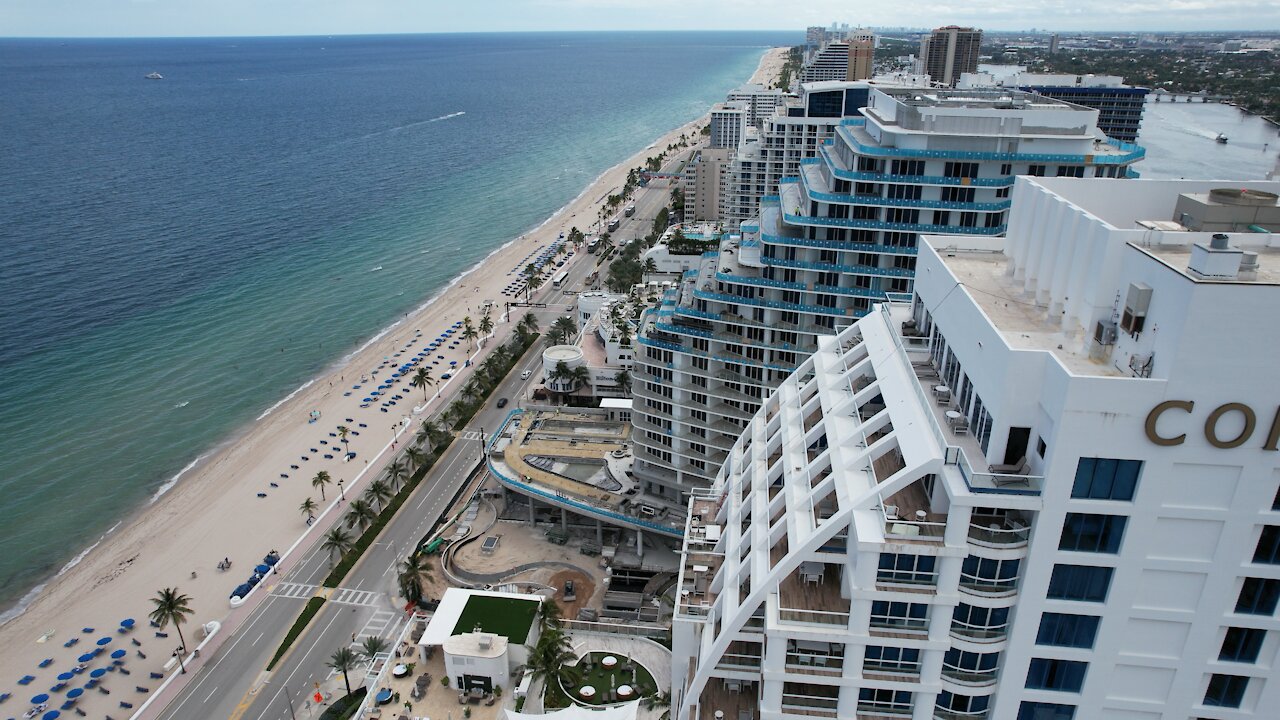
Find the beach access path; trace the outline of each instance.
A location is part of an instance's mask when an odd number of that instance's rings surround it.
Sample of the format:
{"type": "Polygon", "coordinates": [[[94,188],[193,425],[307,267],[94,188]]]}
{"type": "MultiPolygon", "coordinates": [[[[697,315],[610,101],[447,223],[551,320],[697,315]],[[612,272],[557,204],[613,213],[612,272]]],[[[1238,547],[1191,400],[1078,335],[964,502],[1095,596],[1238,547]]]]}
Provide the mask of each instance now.
{"type": "MultiPolygon", "coordinates": [[[[421,391],[406,389],[399,404],[386,413],[379,403],[361,403],[370,386],[359,381],[377,369],[386,376],[388,361],[440,335],[467,314],[478,322],[481,303],[492,301],[501,307],[504,289],[528,262],[574,225],[587,231],[597,218],[598,200],[622,187],[628,169],[641,165],[647,155],[689,133],[705,118],[678,128],[600,176],[592,186],[541,226],[491,255],[478,270],[461,278],[438,297],[353,354],[341,367],[313,380],[193,470],[169,492],[143,510],[73,568],[51,581],[25,613],[0,627],[0,677],[14,681],[28,673],[44,685],[46,670],[63,671],[79,646],[64,649],[63,644],[94,627],[87,637],[113,633],[122,618],[136,618],[140,625],[131,638],[140,640],[148,658],[128,657],[135,679],[162,672],[177,637],[157,638],[145,623],[152,599],[161,588],[175,588],[190,597],[194,614],[186,626],[189,647],[197,644],[198,625],[227,619],[231,612],[227,597],[268,550],[290,548],[308,528],[298,508],[305,498],[321,499],[309,481],[320,469],[345,482],[344,492],[360,492],[367,479],[377,476],[407,418],[412,430],[422,418],[434,416],[467,376],[464,370],[438,399],[421,408],[421,391]],[[356,452],[356,460],[344,464],[342,453],[322,452],[321,439],[334,448],[332,432],[339,424],[359,430],[342,449],[356,452]],[[223,573],[215,568],[224,557],[233,559],[233,570],[223,573]],[[36,667],[46,657],[54,660],[48,668],[36,667]]],[[[777,77],[779,51],[767,52],[753,80],[767,83],[777,77]]],[[[469,347],[445,349],[433,375],[438,379],[450,361],[461,365],[469,347]]],[[[107,699],[114,714],[119,696],[86,696],[82,707],[99,715],[107,699]]],[[[281,573],[288,573],[303,558],[301,553],[281,561],[281,573]]],[[[333,505],[337,484],[325,488],[325,504],[333,505]]],[[[324,518],[309,531],[316,537],[327,525],[324,518]]],[[[499,339],[510,331],[510,323],[497,324],[499,339]]],[[[129,700],[138,705],[144,695],[128,693],[129,700]]]]}

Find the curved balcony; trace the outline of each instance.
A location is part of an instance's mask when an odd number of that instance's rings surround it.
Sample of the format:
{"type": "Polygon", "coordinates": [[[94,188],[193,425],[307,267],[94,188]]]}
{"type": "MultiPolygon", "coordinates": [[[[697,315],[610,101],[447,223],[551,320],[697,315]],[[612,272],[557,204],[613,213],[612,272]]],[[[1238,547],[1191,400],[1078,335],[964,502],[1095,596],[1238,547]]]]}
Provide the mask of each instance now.
{"type": "Polygon", "coordinates": [[[1015,594],[1017,590],[1018,578],[996,579],[979,577],[962,573],[960,577],[959,587],[962,592],[983,597],[1003,597],[1015,594]]]}
{"type": "Polygon", "coordinates": [[[989,710],[971,711],[964,711],[935,707],[934,712],[934,716],[935,720],[983,720],[989,716],[989,710]]]}
{"type": "Polygon", "coordinates": [[[1029,540],[1030,528],[1020,524],[1007,522],[1005,518],[995,517],[984,518],[975,516],[969,526],[968,537],[970,543],[977,546],[998,549],[1010,549],[1027,546],[1029,540]]]}
{"type": "Polygon", "coordinates": [[[761,238],[767,244],[860,252],[905,255],[918,255],[918,248],[885,244],[800,238],[762,233],[761,238]]]}
{"type": "Polygon", "coordinates": [[[832,174],[837,178],[860,182],[909,184],[918,185],[994,187],[1011,187],[1014,183],[1014,176],[989,178],[961,178],[941,176],[908,175],[855,171],[842,168],[830,157],[830,146],[822,146],[819,150],[821,158],[826,161],[832,174]]]}
{"type": "Polygon", "coordinates": [[[759,307],[767,307],[776,309],[844,317],[853,316],[852,312],[847,312],[843,309],[799,303],[793,303],[755,298],[748,298],[705,290],[694,290],[694,298],[726,303],[748,305],[759,307]]]}
{"type": "Polygon", "coordinates": [[[983,626],[973,625],[953,619],[950,629],[951,636],[964,641],[981,644],[987,644],[1000,642],[1006,639],[1008,635],[1008,623],[992,626],[983,626]]]}
{"type": "MultiPolygon", "coordinates": [[[[890,207],[899,207],[915,209],[935,209],[977,212],[992,212],[1006,210],[1011,207],[1011,199],[1002,200],[997,202],[961,202],[920,199],[892,198],[870,195],[825,192],[813,188],[806,174],[802,171],[799,178],[805,197],[815,201],[844,205],[890,207]]],[[[783,178],[782,182],[786,182],[789,178],[783,178]]]]}
{"type": "Polygon", "coordinates": [[[944,678],[954,683],[968,687],[981,687],[995,684],[999,671],[999,667],[982,670],[961,668],[949,665],[944,662],[941,673],[944,678]]]}
{"type": "Polygon", "coordinates": [[[782,281],[755,276],[739,275],[730,273],[716,272],[715,277],[719,281],[730,283],[754,286],[805,291],[809,288],[803,283],[782,281]]]}
{"type": "Polygon", "coordinates": [[[812,270],[822,272],[836,272],[848,274],[887,277],[914,277],[913,271],[902,268],[882,267],[866,265],[851,265],[793,260],[767,256],[761,256],[762,265],[771,266],[812,270]]]}
{"type": "Polygon", "coordinates": [[[965,227],[919,223],[901,223],[845,218],[816,217],[783,212],[782,217],[790,224],[856,229],[877,230],[933,234],[954,234],[959,233],[977,235],[998,235],[1005,232],[1006,225],[991,227],[965,227]]]}

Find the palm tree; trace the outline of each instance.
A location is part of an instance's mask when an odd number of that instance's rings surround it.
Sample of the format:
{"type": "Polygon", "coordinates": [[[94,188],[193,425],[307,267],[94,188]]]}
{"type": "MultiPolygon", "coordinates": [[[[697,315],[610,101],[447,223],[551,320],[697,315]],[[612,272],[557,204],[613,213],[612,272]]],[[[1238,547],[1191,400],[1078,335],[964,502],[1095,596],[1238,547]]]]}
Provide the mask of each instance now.
{"type": "Polygon", "coordinates": [[[328,552],[331,566],[334,561],[334,555],[342,556],[352,547],[353,541],[349,534],[339,527],[335,527],[325,534],[321,548],[328,552]]]}
{"type": "Polygon", "coordinates": [[[406,458],[414,469],[420,468],[424,463],[426,459],[426,453],[421,449],[415,446],[409,446],[405,451],[406,458]]]}
{"type": "Polygon", "coordinates": [[[410,381],[410,386],[421,388],[424,393],[424,402],[427,398],[427,386],[434,384],[434,380],[431,376],[431,372],[428,366],[419,366],[416,370],[410,381]]]}
{"type": "Polygon", "coordinates": [[[562,316],[553,323],[553,329],[559,329],[567,340],[572,340],[577,333],[578,327],[572,317],[566,316],[562,316]]]}
{"type": "Polygon", "coordinates": [[[670,695],[667,691],[650,695],[644,698],[644,707],[649,710],[664,710],[659,717],[659,720],[668,720],[670,713],[670,695]]]}
{"type": "Polygon", "coordinates": [[[324,486],[331,483],[331,477],[328,472],[323,470],[318,472],[313,478],[311,482],[312,486],[319,489],[322,495],[322,501],[325,501],[325,493],[324,486]]]}
{"type": "Polygon", "coordinates": [[[542,277],[538,275],[534,275],[529,278],[526,285],[526,301],[528,302],[530,299],[532,291],[538,289],[543,283],[542,277]]]}
{"type": "Polygon", "coordinates": [[[430,567],[425,556],[415,552],[401,562],[397,579],[401,595],[410,603],[416,603],[422,599],[424,591],[423,585],[425,580],[430,579],[431,575],[430,567]]]}
{"type": "Polygon", "coordinates": [[[644,274],[645,282],[648,282],[648,276],[658,271],[656,261],[651,257],[644,261],[642,268],[644,274]]]}
{"type": "Polygon", "coordinates": [[[480,336],[476,329],[471,323],[469,318],[467,318],[464,327],[462,335],[463,339],[466,340],[471,341],[473,350],[476,349],[475,340],[480,336]]]}
{"type": "Polygon", "coordinates": [[[590,385],[591,375],[589,369],[585,366],[579,366],[570,371],[570,379],[574,381],[575,389],[583,385],[590,385]]]}
{"type": "Polygon", "coordinates": [[[345,426],[337,426],[336,431],[340,440],[344,446],[344,452],[349,452],[348,437],[350,433],[350,429],[345,426]]]}
{"type": "Polygon", "coordinates": [[[561,610],[559,606],[553,599],[547,598],[540,605],[541,613],[539,617],[539,631],[543,634],[561,629],[561,610]]]}
{"type": "Polygon", "coordinates": [[[314,519],[315,513],[319,506],[311,497],[307,497],[300,505],[299,510],[303,516],[307,518],[308,522],[314,519]]]}
{"type": "Polygon", "coordinates": [[[374,660],[375,656],[386,652],[389,646],[388,641],[382,637],[374,636],[368,636],[361,642],[359,650],[360,654],[371,662],[374,660]]]}
{"type": "Polygon", "coordinates": [[[464,386],[461,391],[464,398],[469,398],[473,400],[480,397],[483,393],[483,391],[479,384],[473,376],[464,386]]]}
{"type": "Polygon", "coordinates": [[[422,421],[416,437],[417,441],[426,443],[429,451],[434,450],[439,436],[442,431],[433,421],[428,419],[422,421]]]}
{"type": "Polygon", "coordinates": [[[540,326],[537,316],[531,312],[527,312],[522,318],[519,324],[519,329],[527,334],[531,334],[537,331],[540,326]]]}
{"type": "MultiPolygon", "coordinates": [[[[387,476],[397,488],[401,487],[409,475],[409,470],[407,464],[401,460],[397,459],[390,464],[387,468],[387,476]]],[[[386,491],[385,495],[387,498],[391,497],[392,493],[386,491]]],[[[378,482],[371,483],[371,488],[378,482]]],[[[382,487],[386,489],[385,482],[382,487]]],[[[380,490],[379,494],[384,494],[380,490]]]]}
{"type": "Polygon", "coordinates": [[[632,331],[630,325],[625,323],[620,327],[619,338],[619,344],[623,347],[631,347],[632,331]]]}
{"type": "Polygon", "coordinates": [[[348,672],[356,668],[360,662],[360,658],[359,654],[348,647],[343,647],[334,653],[326,664],[331,669],[342,672],[348,696],[352,693],[348,675],[348,672]]]}
{"type": "Polygon", "coordinates": [[[367,501],[363,499],[352,500],[345,516],[346,525],[350,530],[358,527],[360,531],[363,531],[377,519],[377,514],[371,504],[367,501]]]}
{"type": "Polygon", "coordinates": [[[631,387],[632,381],[629,372],[625,370],[622,370],[614,375],[614,383],[625,393],[629,392],[631,387]]]}
{"type": "MultiPolygon", "coordinates": [[[[385,481],[379,480],[375,480],[369,484],[364,493],[364,497],[372,504],[380,510],[386,507],[386,502],[391,498],[394,497],[394,493],[385,481]]],[[[404,465],[397,460],[388,470],[394,469],[398,471],[393,477],[399,482],[405,471],[404,465]]]]}
{"type": "Polygon", "coordinates": [[[494,326],[494,322],[487,311],[482,317],[479,324],[479,330],[482,335],[487,335],[493,332],[494,326]]]}
{"type": "Polygon", "coordinates": [[[566,344],[567,339],[563,331],[559,328],[553,327],[545,335],[548,346],[553,346],[566,344]]]}
{"type": "Polygon", "coordinates": [[[179,635],[181,645],[185,650],[185,639],[181,630],[181,624],[187,621],[194,612],[190,605],[190,598],[180,593],[177,588],[165,588],[158,592],[157,596],[151,599],[154,607],[149,614],[149,619],[157,624],[158,629],[163,629],[172,623],[179,635]]]}
{"type": "Polygon", "coordinates": [[[535,680],[541,679],[547,684],[558,680],[563,686],[565,679],[576,680],[577,668],[570,668],[567,664],[575,659],[568,636],[561,629],[554,629],[542,634],[534,646],[527,646],[528,658],[523,670],[535,680]]]}

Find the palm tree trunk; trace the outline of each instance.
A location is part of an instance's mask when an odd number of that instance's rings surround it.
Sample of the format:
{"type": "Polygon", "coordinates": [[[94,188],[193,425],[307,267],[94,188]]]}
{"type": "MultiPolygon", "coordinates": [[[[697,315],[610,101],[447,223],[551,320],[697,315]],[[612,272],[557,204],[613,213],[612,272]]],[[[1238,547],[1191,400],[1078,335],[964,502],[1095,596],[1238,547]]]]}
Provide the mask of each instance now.
{"type": "Polygon", "coordinates": [[[352,691],[350,685],[347,671],[344,669],[343,673],[344,679],[344,683],[347,691],[347,695],[351,695],[352,691]]]}
{"type": "Polygon", "coordinates": [[[177,631],[179,635],[181,645],[185,651],[186,646],[185,639],[181,630],[180,624],[175,621],[174,626],[177,631]]]}

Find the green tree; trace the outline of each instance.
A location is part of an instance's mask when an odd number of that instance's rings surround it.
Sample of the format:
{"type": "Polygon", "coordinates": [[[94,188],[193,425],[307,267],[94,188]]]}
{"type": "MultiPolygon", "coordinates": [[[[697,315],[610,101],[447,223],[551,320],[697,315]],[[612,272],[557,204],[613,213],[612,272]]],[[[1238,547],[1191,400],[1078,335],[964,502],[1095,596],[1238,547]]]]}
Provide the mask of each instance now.
{"type": "MultiPolygon", "coordinates": [[[[385,507],[387,501],[395,495],[388,483],[381,480],[375,480],[368,485],[364,493],[364,498],[379,511],[385,507]]],[[[398,484],[404,476],[405,466],[399,460],[392,465],[399,473],[390,476],[398,484]]]]}
{"type": "Polygon", "coordinates": [[[526,286],[526,302],[530,301],[532,292],[538,289],[543,283],[543,279],[539,274],[529,277],[526,286]]]}
{"type": "Polygon", "coordinates": [[[622,370],[614,375],[614,383],[625,393],[629,393],[631,388],[632,382],[629,371],[622,370]]]}
{"type": "Polygon", "coordinates": [[[376,656],[380,654],[386,653],[389,647],[389,643],[386,639],[376,636],[367,636],[360,644],[359,653],[371,663],[372,663],[376,656]]]}
{"type": "Polygon", "coordinates": [[[152,598],[153,608],[149,615],[150,620],[157,624],[158,629],[162,630],[172,623],[179,635],[181,645],[185,651],[186,643],[180,626],[187,621],[194,612],[190,604],[191,600],[189,596],[184,595],[176,588],[165,588],[158,592],[156,597],[152,598]]]}
{"type": "Polygon", "coordinates": [[[350,529],[358,528],[361,532],[374,522],[377,518],[377,514],[372,505],[367,501],[363,499],[356,499],[351,502],[345,517],[346,526],[350,529]]]}
{"type": "Polygon", "coordinates": [[[306,497],[299,507],[299,511],[309,522],[314,519],[315,513],[318,509],[318,504],[310,497],[306,497]]]}
{"type": "Polygon", "coordinates": [[[645,282],[648,282],[648,277],[658,271],[656,261],[650,257],[645,260],[642,267],[645,282]]]}
{"type": "Polygon", "coordinates": [[[463,339],[470,342],[473,352],[476,348],[476,339],[480,336],[477,330],[470,322],[470,318],[467,318],[467,322],[465,323],[462,335],[463,339]]]}
{"type": "MultiPolygon", "coordinates": [[[[392,482],[396,489],[400,488],[410,475],[410,471],[408,465],[404,461],[397,459],[390,464],[387,469],[387,476],[392,482]]],[[[394,494],[388,490],[384,495],[383,500],[389,498],[394,494]]],[[[370,487],[379,484],[375,482],[370,487]]],[[[385,483],[381,486],[386,489],[385,483]]]]}
{"type": "Polygon", "coordinates": [[[350,550],[353,544],[352,537],[338,526],[329,530],[325,535],[320,548],[324,550],[329,554],[330,565],[333,566],[335,554],[340,557],[350,550]]]}
{"type": "Polygon", "coordinates": [[[337,426],[336,431],[340,440],[344,446],[344,452],[349,452],[348,437],[350,433],[350,429],[345,426],[337,426]]]}
{"type": "Polygon", "coordinates": [[[425,555],[415,552],[400,563],[397,580],[401,595],[410,603],[416,603],[422,599],[424,594],[424,584],[431,576],[430,566],[425,555]]]}
{"type": "Polygon", "coordinates": [[[494,323],[488,312],[486,312],[481,319],[478,327],[481,334],[486,336],[492,333],[494,329],[494,323]]]}
{"type": "Polygon", "coordinates": [[[567,341],[572,341],[577,333],[578,327],[572,317],[568,316],[563,316],[554,321],[552,328],[554,330],[559,330],[567,341]]]}
{"type": "Polygon", "coordinates": [[[540,327],[540,323],[535,313],[527,312],[522,318],[519,325],[525,334],[532,334],[538,331],[540,327]]]}
{"type": "Polygon", "coordinates": [[[429,452],[434,451],[435,447],[439,444],[439,439],[445,432],[436,423],[429,419],[425,419],[420,425],[416,438],[418,442],[426,444],[429,452]]]}
{"type": "Polygon", "coordinates": [[[315,488],[319,489],[322,495],[322,501],[325,501],[325,486],[331,483],[331,479],[330,474],[326,471],[321,470],[312,478],[311,485],[315,488]]]}
{"type": "Polygon", "coordinates": [[[567,664],[576,659],[571,647],[570,639],[562,630],[555,629],[542,633],[535,645],[527,646],[528,658],[523,669],[535,680],[542,680],[546,686],[557,681],[562,685],[575,684],[578,676],[576,668],[572,668],[567,664]]]}
{"type": "Polygon", "coordinates": [[[342,673],[346,690],[349,696],[352,692],[348,673],[359,665],[360,657],[357,652],[348,647],[343,647],[334,653],[326,664],[329,668],[342,673]]]}
{"type": "Polygon", "coordinates": [[[413,469],[420,468],[425,462],[427,455],[421,448],[410,445],[405,451],[405,457],[408,461],[413,469]]]}
{"type": "Polygon", "coordinates": [[[424,394],[424,402],[427,398],[427,387],[434,384],[434,380],[431,376],[430,368],[426,366],[419,366],[415,371],[409,384],[414,387],[421,388],[424,394]]]}

